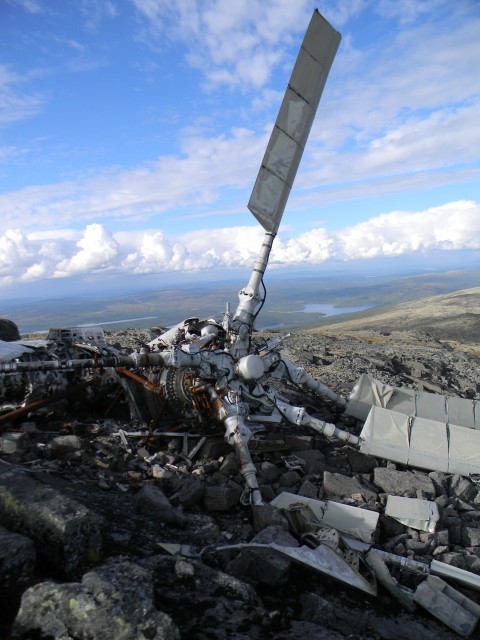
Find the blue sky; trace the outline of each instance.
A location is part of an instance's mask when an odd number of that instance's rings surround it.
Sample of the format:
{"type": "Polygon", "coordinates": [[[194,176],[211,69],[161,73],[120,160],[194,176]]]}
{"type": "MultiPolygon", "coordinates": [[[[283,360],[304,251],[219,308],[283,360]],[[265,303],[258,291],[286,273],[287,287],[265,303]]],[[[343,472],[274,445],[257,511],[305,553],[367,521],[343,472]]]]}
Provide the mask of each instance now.
{"type": "Polygon", "coordinates": [[[211,274],[251,268],[264,234],[246,207],[292,68],[312,12],[316,7],[343,36],[274,246],[269,268],[322,268],[335,264],[402,256],[407,261],[414,256],[480,250],[480,2],[474,0],[176,0],[0,0],[0,297],[7,298],[29,291],[68,291],[83,278],[94,288],[109,278],[127,279],[148,274],[211,274]]]}

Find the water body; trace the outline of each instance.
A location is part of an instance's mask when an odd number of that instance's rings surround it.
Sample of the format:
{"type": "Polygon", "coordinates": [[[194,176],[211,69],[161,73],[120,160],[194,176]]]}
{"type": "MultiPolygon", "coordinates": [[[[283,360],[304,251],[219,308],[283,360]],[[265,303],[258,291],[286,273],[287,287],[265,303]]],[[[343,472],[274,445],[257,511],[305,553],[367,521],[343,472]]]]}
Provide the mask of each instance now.
{"type": "Polygon", "coordinates": [[[336,307],[332,305],[328,304],[306,304],[303,309],[300,309],[289,313],[317,313],[323,316],[331,316],[361,311],[366,309],[371,308],[371,305],[354,307],[336,307]]]}

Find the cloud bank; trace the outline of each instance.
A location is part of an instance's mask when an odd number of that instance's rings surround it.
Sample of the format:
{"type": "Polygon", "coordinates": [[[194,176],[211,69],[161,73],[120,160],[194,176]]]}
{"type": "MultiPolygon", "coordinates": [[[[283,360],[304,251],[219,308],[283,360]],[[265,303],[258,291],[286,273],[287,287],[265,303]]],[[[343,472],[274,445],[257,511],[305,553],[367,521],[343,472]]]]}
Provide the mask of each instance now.
{"type": "MultiPolygon", "coordinates": [[[[88,274],[110,273],[132,275],[178,271],[203,270],[252,266],[261,245],[264,231],[257,225],[196,231],[173,237],[159,231],[129,233],[125,232],[112,233],[101,224],[91,223],[82,231],[58,231],[54,236],[44,233],[25,233],[17,229],[8,230],[0,238],[0,286],[6,287],[18,282],[30,282],[88,274]]],[[[279,266],[314,266],[330,261],[346,261],[408,255],[433,251],[480,250],[480,204],[472,201],[458,201],[416,212],[398,211],[384,214],[335,232],[319,227],[289,238],[287,230],[281,230],[275,241],[270,262],[279,266]]]]}

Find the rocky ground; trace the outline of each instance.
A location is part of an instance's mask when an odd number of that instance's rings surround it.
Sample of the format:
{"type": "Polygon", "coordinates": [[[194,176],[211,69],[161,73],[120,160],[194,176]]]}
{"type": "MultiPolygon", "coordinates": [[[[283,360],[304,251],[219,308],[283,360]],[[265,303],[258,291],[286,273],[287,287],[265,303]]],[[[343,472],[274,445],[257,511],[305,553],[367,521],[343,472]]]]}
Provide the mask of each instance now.
{"type": "MultiPolygon", "coordinates": [[[[32,414],[3,433],[0,466],[0,528],[1,619],[3,638],[75,640],[96,639],[218,638],[327,639],[445,640],[459,637],[421,608],[407,613],[382,586],[376,599],[272,551],[220,547],[253,542],[299,547],[298,531],[283,511],[270,506],[252,508],[242,504],[243,486],[236,457],[213,427],[201,449],[194,451],[200,435],[180,423],[168,425],[168,436],[135,437],[129,433],[142,431],[144,425],[93,414],[75,404],[32,414]]],[[[480,575],[480,490],[473,478],[414,470],[360,454],[338,441],[295,429],[274,429],[263,438],[256,438],[251,448],[265,502],[284,492],[356,506],[380,514],[375,547],[428,563],[434,558],[480,575]],[[387,494],[426,498],[437,503],[441,517],[433,534],[410,528],[383,514],[387,494]]],[[[449,346],[425,332],[369,332],[353,335],[327,329],[321,332],[301,332],[286,339],[283,354],[337,392],[346,395],[363,372],[391,385],[480,399],[480,359],[449,346]]],[[[332,407],[290,385],[281,389],[293,404],[302,404],[313,415],[358,433],[361,427],[332,407]]],[[[152,337],[148,331],[110,333],[109,340],[132,348],[152,337]]],[[[455,589],[479,603],[480,593],[455,584],[455,589]]]]}

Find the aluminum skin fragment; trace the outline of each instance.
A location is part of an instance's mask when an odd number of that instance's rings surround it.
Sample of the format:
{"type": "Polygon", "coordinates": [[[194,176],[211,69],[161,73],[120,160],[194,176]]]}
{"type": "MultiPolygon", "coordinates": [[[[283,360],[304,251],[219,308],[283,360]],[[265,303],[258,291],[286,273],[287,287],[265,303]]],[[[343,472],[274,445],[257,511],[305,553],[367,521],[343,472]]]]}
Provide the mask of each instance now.
{"type": "Polygon", "coordinates": [[[360,420],[365,421],[372,406],[385,408],[403,414],[440,422],[447,424],[453,424],[471,429],[480,429],[480,411],[477,400],[447,396],[405,388],[392,387],[377,380],[364,373],[359,378],[349,395],[346,413],[360,420]]]}
{"type": "Polygon", "coordinates": [[[279,545],[273,542],[268,544],[254,543],[246,543],[217,547],[217,551],[232,549],[262,549],[275,551],[291,559],[295,562],[308,566],[334,579],[347,584],[372,596],[377,596],[377,588],[375,576],[363,561],[362,570],[358,571],[344,558],[342,554],[327,545],[321,544],[313,549],[306,546],[294,547],[279,545]]]}
{"type": "Polygon", "coordinates": [[[435,502],[421,499],[396,496],[388,496],[384,514],[393,518],[409,527],[432,533],[435,531],[436,525],[439,520],[439,513],[438,506],[435,502]]]}
{"type": "Polygon", "coordinates": [[[379,516],[377,512],[331,501],[324,501],[306,497],[286,492],[283,492],[269,503],[272,505],[282,509],[287,509],[290,505],[302,503],[310,507],[315,516],[321,523],[337,529],[348,536],[362,541],[369,544],[373,543],[373,539],[379,516]]]}
{"type": "Polygon", "coordinates": [[[466,638],[472,634],[477,624],[480,617],[480,606],[464,595],[449,585],[439,577],[429,575],[417,588],[413,596],[414,601],[428,611],[434,616],[458,634],[466,638]]]}
{"type": "Polygon", "coordinates": [[[459,426],[407,415],[380,407],[372,406],[360,435],[360,452],[380,457],[409,466],[467,476],[480,473],[480,431],[459,426]]]}

